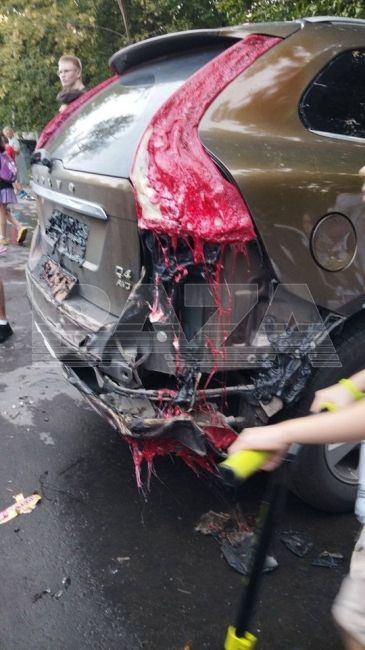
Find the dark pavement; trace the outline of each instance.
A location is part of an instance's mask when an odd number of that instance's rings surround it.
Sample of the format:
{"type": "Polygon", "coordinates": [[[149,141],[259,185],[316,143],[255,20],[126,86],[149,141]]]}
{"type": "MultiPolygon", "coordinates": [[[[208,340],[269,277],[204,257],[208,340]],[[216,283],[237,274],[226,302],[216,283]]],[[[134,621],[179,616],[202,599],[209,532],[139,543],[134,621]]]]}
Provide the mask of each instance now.
{"type": "MultiPolygon", "coordinates": [[[[132,459],[127,445],[99,416],[90,409],[73,388],[66,383],[57,364],[51,361],[43,365],[34,363],[33,352],[40,344],[39,335],[32,331],[31,311],[25,293],[24,272],[30,241],[29,237],[23,247],[13,245],[0,256],[0,277],[6,281],[8,315],[15,333],[0,349],[0,511],[10,505],[14,494],[28,495],[38,489],[43,501],[31,514],[21,515],[0,527],[0,563],[1,583],[0,650],[204,650],[222,650],[227,625],[233,623],[241,587],[241,576],[227,565],[215,540],[193,531],[201,515],[209,510],[230,511],[234,497],[209,478],[198,479],[178,459],[159,459],[147,500],[136,488],[132,459]]],[[[264,575],[256,620],[259,631],[258,650],[341,650],[330,619],[330,605],[347,567],[357,525],[353,515],[326,516],[290,497],[279,529],[293,529],[308,534],[315,545],[304,559],[296,557],[276,538],[273,549],[280,565],[273,573],[264,575]],[[345,554],[346,561],[336,570],[310,565],[315,556],[325,549],[345,554]]],[[[246,516],[257,512],[263,477],[253,477],[239,497],[246,516]]],[[[35,203],[23,201],[16,209],[32,228],[35,221],[35,203]]]]}

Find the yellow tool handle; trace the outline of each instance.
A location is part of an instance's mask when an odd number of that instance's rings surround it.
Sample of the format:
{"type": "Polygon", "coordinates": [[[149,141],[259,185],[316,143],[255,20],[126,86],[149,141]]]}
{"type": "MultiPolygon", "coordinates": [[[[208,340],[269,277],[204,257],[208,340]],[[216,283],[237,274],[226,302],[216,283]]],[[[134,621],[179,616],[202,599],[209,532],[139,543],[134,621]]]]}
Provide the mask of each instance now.
{"type": "Polygon", "coordinates": [[[244,480],[248,478],[263,466],[265,463],[271,456],[271,452],[251,450],[244,450],[231,455],[219,464],[219,469],[224,479],[232,481],[233,480],[244,480]]]}
{"type": "Polygon", "coordinates": [[[225,641],[224,650],[253,650],[255,647],[257,639],[254,635],[249,632],[245,632],[244,637],[237,637],[235,628],[233,626],[229,626],[226,637],[225,641]]]}
{"type": "MultiPolygon", "coordinates": [[[[273,452],[253,450],[244,450],[229,456],[217,466],[219,471],[225,481],[232,483],[239,481],[245,480],[261,468],[270,457],[273,452]]],[[[332,402],[323,402],[321,405],[321,410],[326,411],[333,411],[337,410],[337,405],[332,402]]]]}

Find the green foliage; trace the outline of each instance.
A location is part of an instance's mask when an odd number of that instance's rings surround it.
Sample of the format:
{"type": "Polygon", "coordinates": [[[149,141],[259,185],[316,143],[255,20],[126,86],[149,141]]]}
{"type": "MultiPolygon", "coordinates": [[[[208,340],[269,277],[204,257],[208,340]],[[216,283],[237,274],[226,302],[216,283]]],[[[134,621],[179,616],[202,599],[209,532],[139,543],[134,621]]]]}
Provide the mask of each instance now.
{"type": "Polygon", "coordinates": [[[107,63],[110,55],[125,44],[125,36],[118,7],[113,0],[98,2],[91,0],[22,0],[15,1],[2,0],[0,12],[0,53],[2,64],[2,73],[0,89],[0,125],[10,123],[18,130],[40,130],[58,109],[55,98],[60,88],[57,72],[57,63],[60,56],[65,53],[74,54],[80,57],[85,66],[84,81],[87,86],[95,84],[110,74],[107,63]]]}
{"type": "Polygon", "coordinates": [[[247,15],[250,20],[257,21],[286,20],[291,20],[296,18],[318,16],[334,16],[355,17],[359,18],[365,16],[364,5],[363,0],[316,0],[315,2],[306,0],[258,0],[253,2],[250,10],[247,15]]]}
{"type": "MultiPolygon", "coordinates": [[[[0,125],[10,124],[18,130],[40,130],[57,110],[56,95],[60,88],[57,72],[57,63],[60,56],[65,53],[76,54],[84,63],[84,85],[91,87],[109,75],[108,62],[109,57],[128,42],[118,0],[1,0],[0,11],[0,58],[2,65],[0,92],[0,125]]],[[[127,16],[131,42],[160,34],[187,29],[216,27],[248,21],[288,20],[299,17],[317,15],[341,15],[351,17],[365,17],[364,0],[133,0],[121,0],[127,16]]]]}

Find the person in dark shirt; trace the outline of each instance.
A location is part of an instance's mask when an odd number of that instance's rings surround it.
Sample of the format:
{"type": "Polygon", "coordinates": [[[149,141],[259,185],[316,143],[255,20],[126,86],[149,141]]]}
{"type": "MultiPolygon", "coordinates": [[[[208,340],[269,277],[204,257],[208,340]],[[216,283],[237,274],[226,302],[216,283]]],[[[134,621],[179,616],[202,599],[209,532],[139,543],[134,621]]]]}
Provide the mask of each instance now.
{"type": "Polygon", "coordinates": [[[62,90],[58,94],[56,98],[60,106],[59,111],[61,112],[71,103],[81,95],[87,91],[82,80],[82,65],[81,61],[78,57],[71,55],[64,55],[59,59],[58,66],[58,74],[62,86],[62,90]]]}

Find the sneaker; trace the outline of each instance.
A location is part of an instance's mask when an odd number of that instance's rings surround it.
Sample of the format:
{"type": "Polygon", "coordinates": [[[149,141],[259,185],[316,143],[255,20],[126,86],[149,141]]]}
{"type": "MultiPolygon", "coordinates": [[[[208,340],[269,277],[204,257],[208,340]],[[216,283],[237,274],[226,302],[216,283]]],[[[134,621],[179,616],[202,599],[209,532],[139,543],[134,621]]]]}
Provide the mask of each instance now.
{"type": "Polygon", "coordinates": [[[2,343],[6,341],[13,333],[13,331],[9,323],[4,324],[6,325],[0,325],[0,343],[2,343]]]}
{"type": "Polygon", "coordinates": [[[19,228],[17,236],[17,242],[18,244],[22,244],[26,238],[27,232],[28,229],[24,226],[23,226],[19,228]]]}
{"type": "Polygon", "coordinates": [[[5,246],[7,246],[9,244],[9,240],[5,238],[0,238],[0,245],[5,246]]]}
{"type": "Polygon", "coordinates": [[[27,197],[27,192],[26,194],[25,190],[21,190],[18,194],[17,197],[23,199],[27,197]]]}
{"type": "Polygon", "coordinates": [[[7,251],[7,247],[1,244],[0,245],[0,254],[5,252],[7,251]]]}

